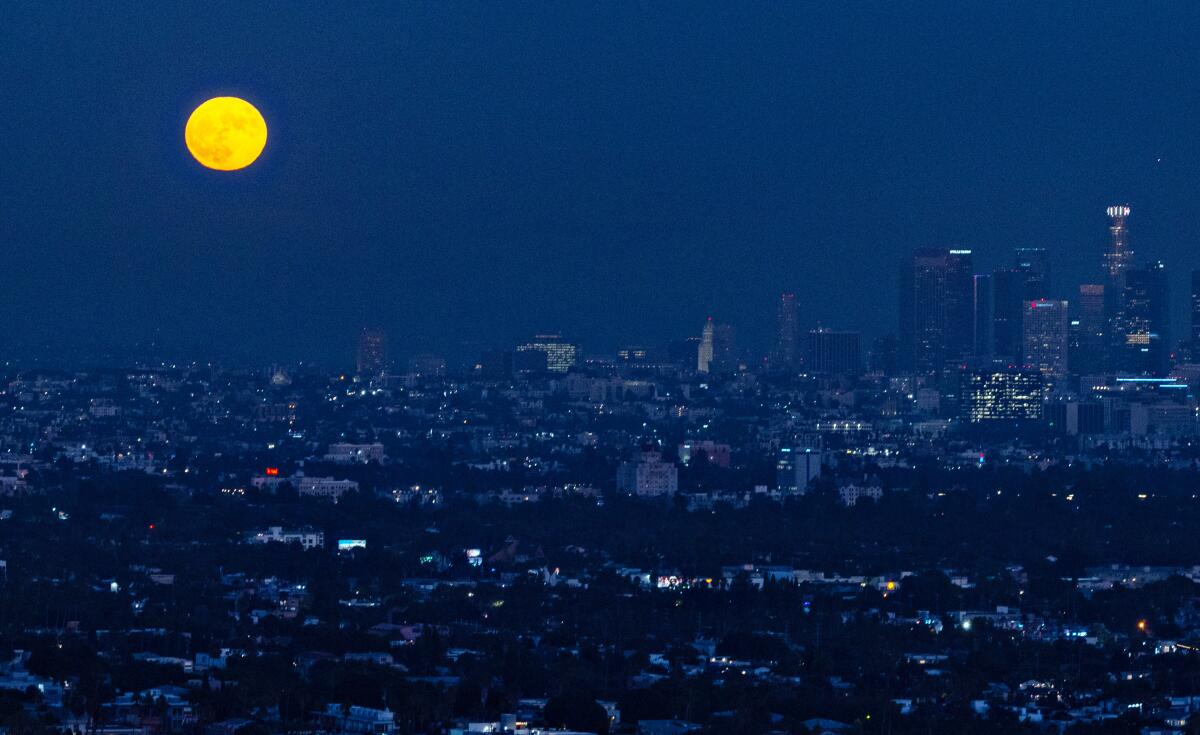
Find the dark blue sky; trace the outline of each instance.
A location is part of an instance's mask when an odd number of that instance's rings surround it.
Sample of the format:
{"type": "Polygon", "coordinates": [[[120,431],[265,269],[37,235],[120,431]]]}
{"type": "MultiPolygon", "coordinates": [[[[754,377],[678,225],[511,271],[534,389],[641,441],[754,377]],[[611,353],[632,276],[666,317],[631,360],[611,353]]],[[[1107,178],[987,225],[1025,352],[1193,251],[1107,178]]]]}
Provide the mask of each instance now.
{"type": "Polygon", "coordinates": [[[1062,288],[1097,276],[1108,202],[1131,202],[1133,242],[1140,255],[1164,259],[1173,272],[1177,335],[1183,334],[1186,271],[1200,267],[1200,5],[1179,3],[600,3],[208,3],[155,8],[153,3],[20,3],[0,10],[0,140],[0,240],[9,256],[0,300],[9,344],[136,341],[161,330],[177,348],[270,360],[348,361],[355,331],[366,321],[386,325],[398,350],[474,351],[479,343],[510,343],[535,330],[562,329],[598,352],[624,341],[656,342],[696,332],[709,312],[735,322],[744,344],[766,348],[778,291],[796,290],[804,323],[876,332],[895,329],[897,262],[913,246],[973,246],[980,268],[1007,263],[1013,246],[1046,246],[1062,288]],[[271,131],[265,157],[245,172],[224,175],[199,168],[182,145],[182,127],[193,106],[217,93],[244,96],[262,109],[271,131]]]}

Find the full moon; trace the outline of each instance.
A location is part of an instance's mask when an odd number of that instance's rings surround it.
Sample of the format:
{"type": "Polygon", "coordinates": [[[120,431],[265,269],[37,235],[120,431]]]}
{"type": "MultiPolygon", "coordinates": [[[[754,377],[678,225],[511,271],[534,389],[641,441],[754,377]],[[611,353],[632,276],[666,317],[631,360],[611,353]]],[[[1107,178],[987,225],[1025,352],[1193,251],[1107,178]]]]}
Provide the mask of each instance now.
{"type": "Polygon", "coordinates": [[[258,158],[265,146],[267,138],[267,127],[264,119],[257,109],[247,101],[234,97],[217,97],[207,100],[194,110],[188,120],[185,129],[185,142],[189,151],[198,162],[207,168],[224,171],[238,170],[250,165],[258,158]]]}

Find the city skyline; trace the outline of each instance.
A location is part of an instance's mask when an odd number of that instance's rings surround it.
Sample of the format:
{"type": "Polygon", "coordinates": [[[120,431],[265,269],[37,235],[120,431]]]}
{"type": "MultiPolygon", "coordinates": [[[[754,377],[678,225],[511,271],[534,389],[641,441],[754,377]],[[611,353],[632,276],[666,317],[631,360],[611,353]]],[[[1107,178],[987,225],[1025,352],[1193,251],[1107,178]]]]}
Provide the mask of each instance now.
{"type": "Polygon", "coordinates": [[[1200,268],[1200,4],[926,2],[922,3],[330,2],[161,4],[51,0],[1,8],[0,243],[7,255],[0,336],[0,735],[1200,735],[1200,268]]]}
{"type": "Polygon", "coordinates": [[[12,101],[0,127],[13,152],[0,175],[6,201],[3,237],[20,268],[0,298],[13,344],[104,342],[112,346],[151,340],[156,329],[188,353],[339,363],[364,323],[385,326],[397,348],[473,353],[480,342],[510,343],[542,330],[572,332],[591,350],[677,338],[710,313],[736,324],[743,344],[766,353],[773,339],[772,303],[780,292],[795,291],[802,325],[871,331],[874,314],[896,303],[895,263],[914,247],[969,246],[981,267],[996,268],[1017,247],[1044,247],[1065,280],[1086,282],[1107,239],[1103,208],[1128,201],[1133,248],[1170,265],[1175,294],[1186,293],[1184,274],[1200,266],[1199,151],[1192,133],[1198,104],[1185,81],[1200,75],[1190,40],[1200,21],[1198,9],[1099,5],[1082,14],[1036,5],[1024,13],[944,4],[927,5],[922,16],[887,7],[851,14],[800,6],[733,11],[722,7],[484,9],[482,18],[455,6],[338,12],[303,6],[287,17],[247,7],[231,29],[220,3],[189,14],[168,7],[148,18],[130,6],[80,11],[78,26],[60,26],[52,6],[11,8],[0,31],[0,61],[11,71],[12,101]],[[219,94],[241,95],[259,106],[272,128],[271,142],[256,165],[233,177],[200,170],[183,145],[182,128],[196,103],[219,94]],[[132,27],[141,29],[136,55],[113,52],[132,27]]]}
{"type": "MultiPolygon", "coordinates": [[[[1185,288],[1168,288],[1168,323],[1174,326],[1163,345],[1168,352],[1193,339],[1200,311],[1196,306],[1198,270],[1180,273],[1158,260],[1139,259],[1129,241],[1131,206],[1124,204],[1106,206],[1108,240],[1098,255],[1100,265],[1081,282],[1067,282],[1045,248],[1014,247],[1006,260],[1003,253],[983,253],[967,247],[916,247],[900,260],[900,290],[903,294],[907,265],[913,257],[949,257],[960,261],[955,331],[961,334],[960,356],[999,358],[1008,353],[1016,363],[1023,339],[1022,314],[1029,300],[1056,299],[1071,304],[1073,319],[1077,308],[1087,309],[1088,289],[1099,289],[1107,322],[1115,306],[1107,300],[1114,293],[1113,274],[1152,268],[1162,274],[1163,283],[1185,281],[1185,288]],[[1011,314],[999,305],[1007,298],[1012,300],[1011,314]],[[990,345],[982,352],[980,340],[990,345]],[[998,263],[994,269],[981,264],[998,263]]],[[[658,341],[621,337],[602,345],[579,338],[577,330],[561,329],[554,333],[543,329],[511,339],[502,336],[453,344],[428,339],[392,345],[392,332],[377,321],[366,326],[351,326],[354,336],[340,335],[337,353],[316,358],[292,356],[291,361],[342,369],[348,364],[363,372],[363,341],[368,333],[390,344],[372,348],[388,357],[373,356],[373,364],[394,367],[398,360],[435,354],[462,367],[477,362],[480,354],[499,349],[524,349],[517,344],[545,334],[570,343],[581,358],[611,356],[635,346],[666,355],[676,343],[693,338],[703,345],[704,325],[690,333],[686,326],[658,341]]],[[[806,363],[805,341],[811,333],[826,331],[851,333],[860,336],[863,364],[871,357],[871,343],[896,336],[904,347],[903,327],[895,329],[895,318],[905,310],[903,295],[890,320],[873,319],[865,329],[841,322],[821,322],[800,312],[794,289],[775,294],[769,329],[764,333],[765,319],[751,320],[750,329],[720,317],[717,326],[756,338],[727,348],[727,364],[737,359],[752,367],[762,362],[778,367],[790,364],[795,368],[806,363]],[[791,346],[784,344],[790,333],[791,346]]],[[[290,361],[280,355],[232,355],[218,346],[206,353],[180,346],[160,330],[138,343],[131,354],[127,344],[87,341],[69,348],[79,360],[70,364],[86,365],[119,364],[122,355],[142,361],[222,362],[232,360],[235,365],[290,361]]],[[[22,344],[26,362],[62,358],[49,340],[41,344],[22,344]]]]}

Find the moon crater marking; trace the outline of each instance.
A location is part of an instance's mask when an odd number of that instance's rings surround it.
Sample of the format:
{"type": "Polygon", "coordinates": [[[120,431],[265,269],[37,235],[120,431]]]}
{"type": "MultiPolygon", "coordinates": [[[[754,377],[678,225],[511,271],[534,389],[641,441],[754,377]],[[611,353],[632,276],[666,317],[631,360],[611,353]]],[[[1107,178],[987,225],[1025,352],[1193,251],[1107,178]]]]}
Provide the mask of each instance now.
{"type": "Polygon", "coordinates": [[[241,169],[253,163],[260,155],[266,145],[267,131],[265,120],[256,108],[247,101],[234,97],[217,97],[207,100],[194,110],[185,126],[185,142],[189,151],[200,164],[214,170],[229,171],[241,169]]]}

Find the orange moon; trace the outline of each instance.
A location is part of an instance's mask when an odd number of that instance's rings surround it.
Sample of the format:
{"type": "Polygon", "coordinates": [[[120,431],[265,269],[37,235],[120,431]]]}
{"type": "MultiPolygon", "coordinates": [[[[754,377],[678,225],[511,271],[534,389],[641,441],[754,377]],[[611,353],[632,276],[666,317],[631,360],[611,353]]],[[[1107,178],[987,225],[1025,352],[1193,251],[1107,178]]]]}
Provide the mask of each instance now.
{"type": "Polygon", "coordinates": [[[252,164],[260,155],[265,147],[267,139],[267,125],[261,113],[247,101],[234,97],[217,97],[208,100],[196,108],[188,119],[184,133],[186,146],[195,159],[202,165],[213,170],[230,171],[244,168],[252,164]]]}

